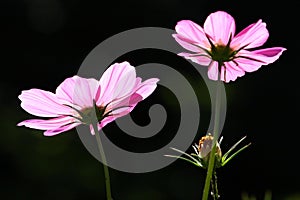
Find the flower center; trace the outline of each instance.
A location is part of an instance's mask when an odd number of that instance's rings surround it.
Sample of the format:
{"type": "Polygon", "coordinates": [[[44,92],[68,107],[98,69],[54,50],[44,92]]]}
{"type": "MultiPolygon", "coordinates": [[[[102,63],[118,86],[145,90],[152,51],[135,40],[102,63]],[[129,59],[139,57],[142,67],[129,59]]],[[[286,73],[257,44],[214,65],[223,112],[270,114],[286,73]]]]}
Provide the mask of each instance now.
{"type": "Polygon", "coordinates": [[[91,124],[100,122],[105,118],[113,115],[113,111],[124,108],[128,108],[132,106],[123,105],[125,106],[120,106],[112,108],[109,103],[104,106],[97,106],[95,101],[93,101],[93,107],[90,107],[79,110],[71,106],[68,106],[73,109],[78,113],[72,116],[74,118],[85,124],[91,124]]]}
{"type": "Polygon", "coordinates": [[[215,45],[217,46],[212,46],[210,53],[212,58],[212,60],[216,61],[220,63],[228,62],[229,61],[233,60],[234,56],[236,53],[237,52],[233,50],[227,45],[215,45]]]}
{"type": "Polygon", "coordinates": [[[94,105],[94,107],[86,108],[80,111],[78,111],[79,115],[80,115],[81,119],[82,122],[87,124],[91,124],[96,121],[98,122],[103,120],[107,115],[106,114],[106,107],[102,106],[98,106],[94,105]]]}
{"type": "Polygon", "coordinates": [[[95,103],[94,106],[89,108],[85,108],[81,110],[76,110],[79,115],[78,119],[83,123],[87,124],[91,124],[95,122],[99,122],[103,120],[104,118],[108,116],[106,111],[106,107],[108,106],[97,106],[95,103]]]}

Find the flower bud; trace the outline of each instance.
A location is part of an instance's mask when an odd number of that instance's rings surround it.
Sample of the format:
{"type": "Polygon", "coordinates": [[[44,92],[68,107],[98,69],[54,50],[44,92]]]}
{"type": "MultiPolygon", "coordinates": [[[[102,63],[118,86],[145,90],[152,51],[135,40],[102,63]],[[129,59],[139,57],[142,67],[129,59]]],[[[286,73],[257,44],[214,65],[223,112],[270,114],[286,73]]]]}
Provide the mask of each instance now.
{"type": "MultiPolygon", "coordinates": [[[[198,156],[202,159],[205,164],[206,165],[207,165],[209,161],[210,153],[213,147],[213,136],[210,135],[212,134],[208,134],[208,135],[202,137],[199,142],[198,149],[198,156]]],[[[217,162],[216,163],[217,168],[221,163],[222,154],[220,146],[218,142],[216,140],[216,148],[215,157],[217,162]]]]}

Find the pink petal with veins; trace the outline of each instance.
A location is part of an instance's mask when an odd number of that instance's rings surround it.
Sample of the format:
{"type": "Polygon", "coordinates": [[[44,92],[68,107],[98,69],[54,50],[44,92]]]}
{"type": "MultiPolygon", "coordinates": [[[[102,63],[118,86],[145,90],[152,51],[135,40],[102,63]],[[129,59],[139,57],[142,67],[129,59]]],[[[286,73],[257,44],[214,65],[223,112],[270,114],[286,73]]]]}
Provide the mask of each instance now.
{"type": "Polygon", "coordinates": [[[23,126],[23,125],[30,128],[38,129],[42,130],[55,129],[68,124],[73,123],[76,121],[75,118],[67,116],[63,116],[59,117],[45,120],[41,119],[32,119],[23,121],[17,124],[19,126],[23,126]]]}
{"type": "Polygon", "coordinates": [[[123,62],[121,63],[117,63],[112,65],[105,71],[100,80],[101,92],[101,94],[98,100],[97,99],[97,104],[105,104],[109,103],[115,99],[122,98],[122,97],[130,95],[131,92],[132,94],[132,89],[134,88],[136,79],[136,72],[134,67],[132,66],[127,62],[123,62]]]}
{"type": "Polygon", "coordinates": [[[274,47],[272,48],[262,49],[253,51],[241,50],[237,56],[235,60],[238,64],[240,68],[247,72],[251,72],[255,71],[261,67],[263,65],[267,65],[274,62],[275,61],[279,58],[283,51],[287,50],[286,49],[281,47],[274,47]],[[243,56],[241,57],[238,56],[243,56]]]}
{"type": "Polygon", "coordinates": [[[63,132],[65,132],[72,129],[73,128],[81,124],[79,123],[71,123],[73,124],[69,124],[55,129],[51,129],[44,132],[44,135],[47,136],[53,136],[63,132]]]}
{"type": "Polygon", "coordinates": [[[221,80],[226,82],[227,83],[231,81],[235,81],[238,77],[241,77],[245,75],[245,71],[237,66],[235,65],[237,64],[231,61],[230,62],[226,62],[224,63],[225,67],[223,65],[221,75],[221,80]]]}
{"type": "Polygon", "coordinates": [[[198,64],[206,66],[211,62],[211,58],[210,57],[206,52],[202,52],[202,53],[195,54],[185,53],[179,53],[178,55],[190,60],[198,64]]]}
{"type": "Polygon", "coordinates": [[[204,51],[200,48],[200,44],[197,44],[196,42],[179,35],[180,34],[174,34],[172,35],[177,42],[184,48],[188,50],[193,52],[198,53],[204,51]]]}
{"type": "Polygon", "coordinates": [[[218,11],[209,15],[205,21],[204,26],[204,31],[213,39],[214,43],[226,45],[228,42],[231,36],[233,37],[235,33],[235,21],[233,17],[227,13],[222,11],[218,11]]]}
{"type": "MultiPolygon", "coordinates": [[[[175,27],[177,34],[175,34],[172,36],[176,38],[174,39],[178,39],[181,41],[194,44],[200,46],[205,49],[210,48],[210,45],[204,31],[202,27],[192,21],[188,20],[181,20],[183,21],[179,21],[175,27]]],[[[195,51],[193,52],[198,52],[196,51],[195,51]]]]}
{"type": "MultiPolygon", "coordinates": [[[[101,122],[97,124],[98,130],[99,131],[105,126],[109,123],[115,120],[115,117],[111,116],[107,116],[109,117],[104,118],[101,122]]],[[[89,126],[92,136],[93,135],[95,135],[95,133],[92,125],[89,126]]]]}
{"type": "Polygon", "coordinates": [[[132,93],[138,94],[143,97],[141,98],[143,99],[147,98],[150,94],[152,94],[156,87],[157,87],[157,82],[160,80],[156,78],[150,78],[152,79],[148,79],[143,82],[136,87],[134,92],[132,93]]]}
{"type": "Polygon", "coordinates": [[[263,20],[260,20],[256,23],[254,23],[250,25],[243,30],[233,38],[233,39],[230,46],[234,49],[236,49],[236,50],[242,47],[247,46],[244,48],[248,49],[258,47],[263,45],[267,40],[269,36],[269,33],[266,27],[266,24],[261,21],[263,20]]]}
{"type": "Polygon", "coordinates": [[[61,115],[70,115],[74,112],[73,111],[72,109],[66,106],[61,104],[59,99],[53,93],[46,91],[38,89],[32,89],[28,90],[22,91],[21,95],[19,95],[19,99],[23,102],[21,102],[21,107],[30,114],[42,117],[57,117],[61,115]]]}
{"type": "Polygon", "coordinates": [[[211,61],[213,62],[209,65],[208,70],[208,75],[209,79],[214,80],[218,80],[218,76],[219,72],[218,67],[218,63],[215,61],[211,61]]]}
{"type": "MultiPolygon", "coordinates": [[[[93,100],[94,100],[99,87],[99,82],[96,80],[92,78],[86,79],[88,78],[82,78],[78,76],[73,76],[75,77],[72,77],[74,85],[73,84],[73,88],[69,88],[70,93],[69,96],[71,96],[72,94],[72,103],[81,107],[82,108],[88,108],[93,106],[93,100]]],[[[67,87],[66,90],[68,89],[67,87]]]]}

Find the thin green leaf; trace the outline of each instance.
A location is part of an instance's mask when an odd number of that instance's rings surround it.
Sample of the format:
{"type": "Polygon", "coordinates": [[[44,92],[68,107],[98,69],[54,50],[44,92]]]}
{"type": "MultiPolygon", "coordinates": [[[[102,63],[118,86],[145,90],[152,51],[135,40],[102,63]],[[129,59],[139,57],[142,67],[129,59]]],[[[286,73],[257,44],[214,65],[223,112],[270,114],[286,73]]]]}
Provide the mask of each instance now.
{"type": "Polygon", "coordinates": [[[199,158],[199,156],[197,154],[193,153],[192,153],[189,155],[199,158]]]}
{"type": "Polygon", "coordinates": [[[199,162],[195,163],[197,162],[193,162],[193,161],[186,158],[180,156],[170,155],[165,155],[163,156],[170,157],[184,160],[195,165],[199,167],[202,167],[199,162]]]}
{"type": "Polygon", "coordinates": [[[226,160],[227,157],[237,146],[239,144],[247,137],[245,136],[242,138],[236,143],[224,154],[222,158],[222,162],[226,160]]]}
{"type": "Polygon", "coordinates": [[[171,149],[183,154],[192,159],[194,162],[199,163],[199,161],[190,155],[182,151],[175,148],[170,147],[172,148],[171,149]]]}
{"type": "Polygon", "coordinates": [[[246,145],[240,149],[232,155],[227,159],[224,161],[222,161],[222,166],[223,166],[227,163],[234,157],[242,151],[251,145],[251,143],[247,144],[249,145],[246,145]]]}

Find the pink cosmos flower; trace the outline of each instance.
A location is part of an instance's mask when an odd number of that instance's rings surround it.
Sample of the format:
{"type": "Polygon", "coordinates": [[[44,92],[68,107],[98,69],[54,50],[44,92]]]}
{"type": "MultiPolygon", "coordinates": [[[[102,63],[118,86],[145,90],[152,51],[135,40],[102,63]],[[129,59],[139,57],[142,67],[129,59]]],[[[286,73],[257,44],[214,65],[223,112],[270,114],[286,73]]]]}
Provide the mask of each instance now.
{"type": "Polygon", "coordinates": [[[218,76],[220,71],[220,79],[226,82],[233,81],[242,76],[247,72],[252,72],[258,70],[262,65],[266,65],[272,63],[279,58],[282,52],[287,49],[281,47],[277,47],[255,50],[252,48],[260,47],[265,43],[269,36],[268,30],[266,28],[266,24],[259,20],[255,23],[251,24],[235,36],[235,21],[233,17],[227,13],[222,11],[217,11],[217,12],[210,14],[205,21],[203,28],[190,20],[185,20],[179,21],[175,27],[177,34],[173,34],[173,36],[178,43],[187,50],[194,52],[195,53],[180,53],[179,55],[191,60],[197,64],[208,66],[208,77],[213,80],[218,80],[218,76]]]}
{"type": "Polygon", "coordinates": [[[55,93],[38,89],[32,89],[24,91],[18,96],[21,101],[21,107],[30,114],[42,117],[47,117],[51,119],[32,119],[21,122],[17,125],[36,129],[45,130],[44,136],[52,136],[67,131],[81,124],[85,124],[90,125],[91,133],[94,134],[92,124],[96,118],[98,125],[98,129],[100,129],[110,122],[131,112],[137,104],[139,102],[149,96],[155,89],[157,85],[158,79],[154,77],[143,82],[141,78],[136,76],[135,68],[127,62],[113,64],[107,69],[99,81],[92,78],[86,79],[78,76],[74,76],[63,81],[57,88],[55,93]]]}

